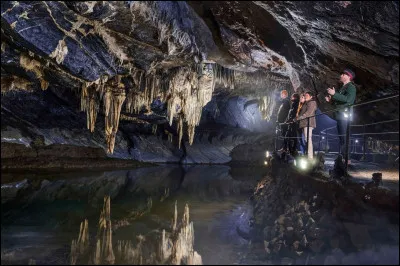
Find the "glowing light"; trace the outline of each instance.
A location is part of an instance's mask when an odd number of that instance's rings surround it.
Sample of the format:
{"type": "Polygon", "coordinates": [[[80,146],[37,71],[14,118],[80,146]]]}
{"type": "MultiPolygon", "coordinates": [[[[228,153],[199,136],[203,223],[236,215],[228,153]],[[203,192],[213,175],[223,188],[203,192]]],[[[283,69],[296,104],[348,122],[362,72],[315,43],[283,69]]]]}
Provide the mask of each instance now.
{"type": "Polygon", "coordinates": [[[294,166],[298,165],[297,164],[296,160],[294,160],[294,166]]]}
{"type": "Polygon", "coordinates": [[[269,151],[266,151],[266,156],[267,158],[271,156],[270,155],[269,151]]]}
{"type": "Polygon", "coordinates": [[[301,165],[299,165],[301,169],[306,169],[308,165],[307,161],[305,160],[307,159],[300,159],[299,164],[301,165]]]}
{"type": "Polygon", "coordinates": [[[358,143],[358,140],[356,138],[355,143],[358,143]]]}
{"type": "Polygon", "coordinates": [[[323,135],[322,139],[324,140],[325,138],[323,135]]]}
{"type": "Polygon", "coordinates": [[[268,165],[268,162],[266,161],[264,161],[264,165],[268,165]]]}

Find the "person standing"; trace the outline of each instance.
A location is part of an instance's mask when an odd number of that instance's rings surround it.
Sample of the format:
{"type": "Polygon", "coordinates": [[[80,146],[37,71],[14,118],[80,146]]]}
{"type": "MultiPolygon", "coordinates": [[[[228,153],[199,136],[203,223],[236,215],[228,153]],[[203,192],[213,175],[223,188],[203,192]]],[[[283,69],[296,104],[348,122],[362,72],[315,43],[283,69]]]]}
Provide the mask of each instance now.
{"type": "MultiPolygon", "coordinates": [[[[299,124],[298,120],[295,124],[297,132],[297,134],[299,138],[299,146],[300,152],[304,155],[306,151],[305,144],[305,138],[301,128],[299,128],[299,124]]],[[[301,109],[305,102],[305,98],[304,93],[301,93],[298,107],[295,118],[298,118],[301,109]]]]}
{"type": "Polygon", "coordinates": [[[294,118],[296,117],[297,112],[299,104],[300,97],[298,93],[293,93],[290,99],[291,103],[291,107],[289,111],[288,116],[285,122],[288,123],[288,129],[287,131],[285,140],[286,142],[285,146],[289,148],[289,152],[294,156],[297,152],[297,138],[298,124],[296,123],[292,123],[294,118]]]}
{"type": "Polygon", "coordinates": [[[281,134],[281,135],[284,139],[283,143],[280,150],[278,151],[286,151],[288,147],[286,146],[287,144],[285,140],[286,135],[288,128],[288,124],[285,124],[290,108],[290,103],[288,99],[287,100],[288,94],[287,90],[282,90],[280,95],[281,99],[281,103],[277,114],[277,119],[276,123],[280,126],[281,134]]]}
{"type": "Polygon", "coordinates": [[[333,114],[333,118],[337,121],[337,129],[339,136],[340,151],[345,159],[345,144],[346,130],[348,123],[351,118],[352,114],[352,107],[348,106],[354,104],[356,97],[356,88],[354,83],[352,82],[355,77],[355,75],[353,71],[349,69],[345,69],[340,76],[340,82],[344,84],[337,93],[334,88],[328,88],[327,91],[328,95],[325,97],[325,101],[333,103],[335,109],[339,109],[333,114]]]}
{"type": "Polygon", "coordinates": [[[307,145],[308,149],[307,151],[308,157],[309,159],[313,159],[313,152],[312,135],[312,131],[316,126],[316,122],[315,115],[317,108],[317,104],[315,100],[313,98],[313,93],[310,91],[306,91],[304,94],[305,98],[305,102],[303,106],[301,107],[300,112],[298,117],[293,120],[294,122],[299,121],[299,129],[303,129],[303,133],[307,141],[307,145]],[[308,138],[307,140],[307,136],[308,134],[308,138]],[[309,119],[309,124],[308,122],[309,119]]]}

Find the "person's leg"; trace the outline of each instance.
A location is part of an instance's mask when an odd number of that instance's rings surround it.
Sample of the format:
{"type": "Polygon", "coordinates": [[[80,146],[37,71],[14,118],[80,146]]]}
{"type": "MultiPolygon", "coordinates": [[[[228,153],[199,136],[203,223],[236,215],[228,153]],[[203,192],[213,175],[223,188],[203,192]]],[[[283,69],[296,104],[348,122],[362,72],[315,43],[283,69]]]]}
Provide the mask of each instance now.
{"type": "Polygon", "coordinates": [[[287,140],[286,136],[287,132],[287,126],[288,125],[285,124],[281,125],[281,135],[283,139],[282,146],[281,144],[281,149],[279,150],[287,150],[287,140]]]}
{"type": "Polygon", "coordinates": [[[290,146],[290,148],[289,149],[291,154],[293,155],[297,154],[297,136],[296,129],[294,125],[291,125],[290,130],[291,133],[290,134],[291,139],[289,140],[290,146]]]}
{"type": "Polygon", "coordinates": [[[345,143],[347,120],[337,120],[337,129],[339,137],[339,146],[340,150],[339,151],[343,156],[344,158],[345,150],[345,143]]]}
{"type": "Polygon", "coordinates": [[[300,127],[297,131],[298,136],[300,137],[299,140],[299,146],[300,150],[303,155],[305,154],[305,138],[303,133],[303,129],[301,128],[300,127]]]}
{"type": "Polygon", "coordinates": [[[312,159],[313,158],[313,154],[312,137],[312,127],[309,127],[308,138],[307,140],[307,127],[304,127],[303,129],[305,138],[307,142],[308,148],[307,153],[308,158],[312,159]]]}
{"type": "Polygon", "coordinates": [[[313,155],[314,155],[313,151],[313,147],[312,136],[313,129],[311,126],[309,129],[309,137],[308,148],[309,152],[308,154],[308,158],[313,159],[313,155]]]}

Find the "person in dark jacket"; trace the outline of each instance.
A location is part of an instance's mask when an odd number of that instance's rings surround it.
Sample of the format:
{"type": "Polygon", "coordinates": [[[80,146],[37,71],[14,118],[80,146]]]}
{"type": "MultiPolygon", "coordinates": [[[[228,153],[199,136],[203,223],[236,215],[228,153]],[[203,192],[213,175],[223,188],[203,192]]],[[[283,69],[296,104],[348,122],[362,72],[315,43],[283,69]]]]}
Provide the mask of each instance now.
{"type": "Polygon", "coordinates": [[[334,118],[337,122],[337,128],[339,136],[340,151],[344,158],[345,156],[345,142],[346,128],[348,123],[351,118],[352,114],[352,107],[348,106],[354,104],[356,96],[356,88],[352,80],[356,77],[353,71],[349,69],[345,69],[342,73],[340,77],[340,82],[344,84],[341,89],[337,93],[334,88],[327,88],[328,96],[325,97],[325,101],[333,103],[335,109],[340,109],[334,113],[334,118]]]}
{"type": "Polygon", "coordinates": [[[277,119],[276,123],[280,126],[281,134],[281,135],[284,139],[284,141],[279,151],[284,151],[288,148],[286,147],[285,146],[285,139],[288,126],[285,122],[287,118],[290,108],[290,103],[288,99],[287,100],[288,94],[287,90],[282,90],[280,95],[282,100],[277,114],[277,119]]]}
{"type": "MultiPolygon", "coordinates": [[[[297,132],[297,134],[299,138],[299,147],[300,151],[303,155],[306,153],[305,138],[301,128],[299,128],[298,120],[295,124],[296,124],[297,132]]],[[[305,102],[305,98],[304,93],[301,93],[298,107],[296,114],[296,117],[298,117],[301,109],[305,102]]]]}
{"type": "Polygon", "coordinates": [[[296,116],[299,103],[300,97],[298,93],[293,93],[290,100],[291,100],[291,107],[288,114],[286,121],[286,123],[290,123],[288,125],[288,129],[287,131],[285,140],[286,142],[284,147],[289,149],[290,154],[294,155],[297,151],[297,136],[298,124],[296,123],[291,123],[296,116]]]}
{"type": "Polygon", "coordinates": [[[303,129],[303,132],[307,142],[308,148],[308,157],[309,159],[313,159],[313,153],[312,134],[312,130],[317,127],[316,126],[316,122],[315,115],[317,108],[317,104],[315,100],[313,98],[313,94],[311,91],[307,91],[304,93],[305,97],[305,102],[304,104],[300,110],[299,116],[294,119],[294,122],[299,121],[299,128],[303,129]],[[309,120],[309,124],[308,121],[308,117],[310,117],[309,120]],[[307,137],[307,131],[308,133],[308,140],[307,137]]]}

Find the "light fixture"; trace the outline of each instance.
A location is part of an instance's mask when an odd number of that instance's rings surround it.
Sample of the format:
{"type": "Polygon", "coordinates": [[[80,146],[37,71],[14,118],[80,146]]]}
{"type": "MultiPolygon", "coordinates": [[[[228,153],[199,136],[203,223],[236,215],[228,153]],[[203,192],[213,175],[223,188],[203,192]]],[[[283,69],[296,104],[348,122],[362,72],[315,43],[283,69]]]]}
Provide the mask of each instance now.
{"type": "Polygon", "coordinates": [[[358,139],[357,140],[356,138],[355,143],[358,143],[358,139]]]}
{"type": "Polygon", "coordinates": [[[266,161],[264,161],[264,165],[268,165],[268,162],[266,161]]]}
{"type": "Polygon", "coordinates": [[[322,139],[324,140],[325,138],[323,135],[322,139]]]}
{"type": "Polygon", "coordinates": [[[302,158],[303,159],[300,159],[299,163],[300,169],[304,169],[303,170],[307,168],[308,164],[306,159],[302,158]]]}

